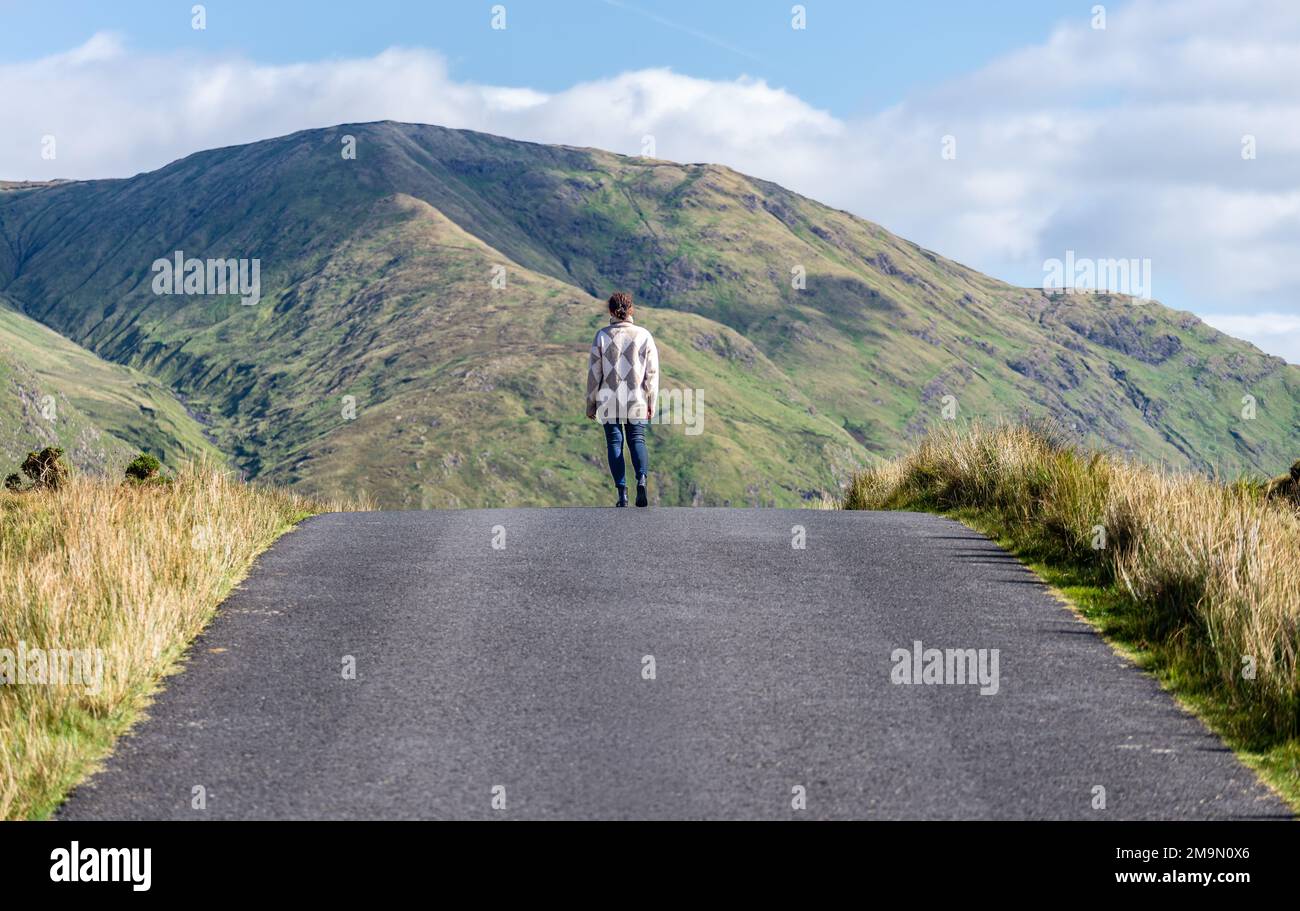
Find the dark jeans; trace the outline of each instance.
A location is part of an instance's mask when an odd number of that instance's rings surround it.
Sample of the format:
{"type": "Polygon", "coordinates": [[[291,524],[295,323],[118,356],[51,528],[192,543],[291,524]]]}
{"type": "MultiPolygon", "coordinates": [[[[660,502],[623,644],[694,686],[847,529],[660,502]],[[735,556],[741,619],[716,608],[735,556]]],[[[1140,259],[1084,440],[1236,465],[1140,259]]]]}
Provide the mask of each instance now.
{"type": "Polygon", "coordinates": [[[625,437],[630,450],[633,466],[638,483],[643,483],[648,473],[648,457],[645,439],[645,429],[648,422],[642,421],[630,421],[621,426],[617,423],[607,423],[603,425],[607,443],[607,449],[610,471],[618,488],[626,486],[625,474],[624,443],[625,437]]]}

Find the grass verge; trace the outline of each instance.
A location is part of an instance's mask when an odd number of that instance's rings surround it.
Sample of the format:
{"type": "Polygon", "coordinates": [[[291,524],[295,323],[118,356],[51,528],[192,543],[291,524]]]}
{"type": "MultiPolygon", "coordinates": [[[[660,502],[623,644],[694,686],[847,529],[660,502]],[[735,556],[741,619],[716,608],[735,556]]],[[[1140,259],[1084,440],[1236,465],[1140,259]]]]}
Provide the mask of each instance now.
{"type": "Polygon", "coordinates": [[[107,757],[116,739],[139,717],[164,676],[177,670],[186,648],[213,616],[219,603],[244,576],[259,553],[306,516],[342,506],[244,484],[210,465],[183,469],[170,484],[126,484],[76,476],[58,490],[0,494],[0,677],[10,682],[0,686],[0,818],[44,818],[51,814],[69,790],[107,757]]]}
{"type": "Polygon", "coordinates": [[[937,431],[907,455],[854,476],[842,505],[846,508],[923,510],[947,514],[998,540],[1055,588],[1118,649],[1129,656],[1195,713],[1300,812],[1300,681],[1296,673],[1300,644],[1300,509],[1285,501],[1265,498],[1262,484],[1243,482],[1224,484],[1199,476],[1170,473],[1115,457],[1083,451],[1060,440],[1051,431],[1018,426],[937,431]]]}

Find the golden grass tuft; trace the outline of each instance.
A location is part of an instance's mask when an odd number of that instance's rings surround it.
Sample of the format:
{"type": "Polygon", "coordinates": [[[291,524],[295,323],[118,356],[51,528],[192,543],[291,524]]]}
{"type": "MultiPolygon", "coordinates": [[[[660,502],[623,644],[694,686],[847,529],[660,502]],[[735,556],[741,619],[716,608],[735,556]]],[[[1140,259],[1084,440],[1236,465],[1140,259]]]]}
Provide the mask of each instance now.
{"type": "Polygon", "coordinates": [[[1122,598],[1144,645],[1159,649],[1166,664],[1228,704],[1242,734],[1258,745],[1279,744],[1300,735],[1300,511],[1291,501],[1266,497],[1263,484],[1246,481],[1224,483],[1198,475],[1175,473],[1114,456],[1086,452],[1057,439],[1051,431],[1016,425],[937,430],[905,456],[858,474],[850,483],[843,505],[847,508],[973,511],[992,520],[1012,541],[1042,557],[1045,565],[1078,567],[1122,598]]]}
{"type": "Polygon", "coordinates": [[[102,650],[102,685],[0,684],[0,819],[47,816],[76,782],[108,753],[116,736],[128,728],[163,675],[169,672],[255,558],[289,527],[310,514],[342,507],[243,483],[213,467],[185,467],[170,484],[128,484],[75,476],[58,490],[0,494],[0,649],[29,649],[102,650]]]}

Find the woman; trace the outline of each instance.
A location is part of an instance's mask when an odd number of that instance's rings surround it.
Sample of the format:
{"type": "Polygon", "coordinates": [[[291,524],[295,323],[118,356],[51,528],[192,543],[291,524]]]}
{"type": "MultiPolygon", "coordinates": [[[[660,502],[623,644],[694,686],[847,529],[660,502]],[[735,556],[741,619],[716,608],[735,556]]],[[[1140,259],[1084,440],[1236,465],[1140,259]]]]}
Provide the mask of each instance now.
{"type": "Polygon", "coordinates": [[[628,503],[624,456],[625,443],[630,452],[637,482],[636,506],[645,508],[648,504],[646,485],[648,470],[645,429],[654,415],[658,389],[658,352],[651,333],[633,322],[633,305],[631,294],[616,291],[608,300],[610,323],[598,331],[591,345],[586,398],[587,416],[602,423],[605,431],[609,464],[618,492],[617,507],[626,507],[628,503]]]}

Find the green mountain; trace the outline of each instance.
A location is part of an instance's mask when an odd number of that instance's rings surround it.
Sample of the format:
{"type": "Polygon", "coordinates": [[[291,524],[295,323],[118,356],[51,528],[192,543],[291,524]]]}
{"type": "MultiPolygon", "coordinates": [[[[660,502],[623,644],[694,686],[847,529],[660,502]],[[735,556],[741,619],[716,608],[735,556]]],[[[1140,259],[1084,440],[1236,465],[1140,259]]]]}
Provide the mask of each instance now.
{"type": "Polygon", "coordinates": [[[608,499],[601,434],[582,416],[586,350],[611,289],[630,289],[641,304],[638,318],[660,341],[665,388],[702,391],[702,433],[677,424],[652,428],[654,485],[663,503],[797,503],[835,489],[850,468],[898,451],[955,404],[958,420],[1050,416],[1089,442],[1178,466],[1218,472],[1276,474],[1300,449],[1300,369],[1211,329],[1192,315],[1113,295],[1055,295],[1006,285],[896,237],[878,226],[721,166],[677,164],[426,126],[385,122],[342,126],[200,153],[136,178],[15,187],[0,193],[0,289],[20,310],[108,360],[135,367],[177,391],[231,460],[249,474],[327,494],[368,493],[389,507],[603,503],[608,499]],[[261,299],[247,307],[234,295],[155,294],[153,264],[178,252],[188,257],[258,259],[261,299]]]}
{"type": "Polygon", "coordinates": [[[204,456],[219,462],[225,459],[203,435],[201,426],[161,382],[129,367],[108,363],[12,308],[0,296],[0,474],[13,473],[28,451],[51,445],[63,447],[75,468],[94,473],[118,475],[139,450],[149,451],[170,464],[204,456]]]}

